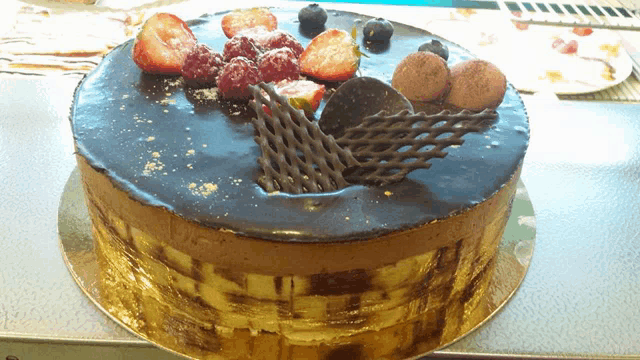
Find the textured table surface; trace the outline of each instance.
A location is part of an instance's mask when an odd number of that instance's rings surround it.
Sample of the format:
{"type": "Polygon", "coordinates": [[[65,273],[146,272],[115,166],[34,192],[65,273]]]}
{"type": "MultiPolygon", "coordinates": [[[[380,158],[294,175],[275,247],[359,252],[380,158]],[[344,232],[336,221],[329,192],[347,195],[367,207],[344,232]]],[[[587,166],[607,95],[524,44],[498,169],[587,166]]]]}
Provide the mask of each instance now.
{"type": "MultiPolygon", "coordinates": [[[[640,163],[640,125],[636,115],[640,105],[560,102],[528,96],[526,103],[530,114],[532,139],[522,176],[536,212],[537,238],[532,264],[522,286],[503,310],[485,326],[439,353],[444,354],[513,354],[588,356],[640,355],[640,226],[640,184],[638,170],[640,163]]],[[[33,79],[12,77],[0,82],[0,162],[0,182],[4,188],[0,195],[0,252],[5,255],[0,263],[0,338],[17,340],[40,340],[94,344],[143,344],[100,313],[74,283],[63,262],[58,246],[56,223],[58,205],[63,187],[75,165],[72,140],[67,115],[72,93],[77,80],[51,77],[33,79]]]]}
{"type": "MultiPolygon", "coordinates": [[[[522,177],[536,212],[537,224],[536,247],[530,269],[521,287],[501,312],[485,325],[462,340],[435,354],[439,356],[472,355],[476,356],[517,355],[588,357],[640,356],[640,188],[640,123],[637,116],[640,105],[564,101],[540,97],[524,97],[530,116],[532,138],[522,177]]],[[[20,358],[40,359],[36,354],[77,354],[103,354],[105,359],[136,358],[131,354],[153,354],[154,358],[175,359],[172,355],[153,349],[121,328],[96,309],[76,285],[67,271],[58,248],[57,229],[57,210],[63,187],[75,165],[72,138],[67,116],[73,90],[79,78],[54,76],[42,77],[7,76],[0,79],[0,180],[3,190],[0,194],[0,336],[0,357],[24,354],[20,358]]]]}

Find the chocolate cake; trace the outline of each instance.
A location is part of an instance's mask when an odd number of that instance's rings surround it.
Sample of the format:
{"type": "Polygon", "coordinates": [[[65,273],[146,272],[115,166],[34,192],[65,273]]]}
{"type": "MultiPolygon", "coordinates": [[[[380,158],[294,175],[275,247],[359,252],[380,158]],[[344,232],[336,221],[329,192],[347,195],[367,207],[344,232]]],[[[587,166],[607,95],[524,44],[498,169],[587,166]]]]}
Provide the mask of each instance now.
{"type": "MultiPolygon", "coordinates": [[[[383,185],[352,184],[339,190],[317,193],[292,194],[281,191],[268,192],[259,184],[261,147],[254,141],[256,111],[245,103],[217,99],[215,89],[195,89],[184,85],[180,77],[144,74],[131,59],[132,40],[112,50],[95,70],[83,79],[76,91],[71,112],[72,130],[101,270],[101,288],[110,313],[138,333],[167,348],[187,356],[210,359],[401,359],[430,351],[462,335],[461,326],[481,300],[493,273],[496,250],[506,225],[529,138],[527,113],[517,92],[510,84],[496,117],[480,131],[466,134],[462,144],[446,148],[446,157],[431,159],[431,166],[410,171],[402,180],[383,185]]],[[[395,67],[407,55],[434,36],[416,28],[394,23],[393,38],[383,47],[358,41],[367,57],[362,59],[358,76],[375,78],[390,84],[395,67]]],[[[189,23],[198,41],[220,51],[226,40],[220,27],[221,14],[208,15],[189,23]]],[[[305,47],[315,34],[299,27],[296,10],[274,10],[279,28],[291,32],[305,47]]],[[[369,17],[330,10],[325,28],[351,29],[354,23],[363,24],[369,17]]],[[[471,53],[440,38],[450,48],[449,65],[472,57],[471,53]]],[[[437,105],[414,104],[414,110],[441,111],[437,105]]],[[[320,114],[332,93],[330,89],[316,114],[320,114]]]]}

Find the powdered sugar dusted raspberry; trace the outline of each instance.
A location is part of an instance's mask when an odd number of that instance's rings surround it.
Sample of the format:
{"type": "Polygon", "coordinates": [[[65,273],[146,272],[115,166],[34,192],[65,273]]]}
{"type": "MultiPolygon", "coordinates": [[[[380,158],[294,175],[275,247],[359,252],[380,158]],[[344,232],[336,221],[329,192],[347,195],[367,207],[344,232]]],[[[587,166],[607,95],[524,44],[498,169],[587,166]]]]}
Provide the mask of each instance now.
{"type": "Polygon", "coordinates": [[[246,36],[240,35],[236,35],[225,43],[224,49],[223,53],[225,61],[229,61],[236,57],[244,57],[250,60],[255,61],[260,54],[261,50],[256,44],[254,40],[246,36]]]}
{"type": "Polygon", "coordinates": [[[281,48],[291,48],[297,59],[304,50],[304,48],[294,36],[287,32],[279,29],[270,31],[263,27],[257,27],[255,28],[245,29],[240,34],[254,40],[257,45],[266,51],[281,48]]]}
{"type": "Polygon", "coordinates": [[[244,29],[237,34],[238,35],[245,36],[253,40],[257,46],[264,48],[264,45],[268,39],[274,31],[269,30],[263,26],[258,26],[252,28],[244,29]]]}
{"type": "Polygon", "coordinates": [[[264,82],[278,82],[282,80],[295,80],[299,78],[300,73],[300,69],[297,58],[291,49],[287,48],[280,48],[278,49],[271,50],[261,55],[258,61],[258,68],[264,82]]]}
{"type": "Polygon", "coordinates": [[[192,49],[187,55],[181,69],[181,73],[184,79],[186,84],[195,87],[201,87],[214,86],[216,82],[216,79],[220,71],[225,64],[221,54],[215,52],[205,44],[198,44],[192,48],[192,49]]]}
{"type": "Polygon", "coordinates": [[[224,98],[235,99],[242,99],[251,97],[251,93],[248,87],[259,83],[262,81],[259,70],[254,62],[244,57],[234,57],[228,64],[223,67],[217,80],[218,88],[221,94],[224,98]]]}
{"type": "Polygon", "coordinates": [[[304,50],[303,46],[300,43],[294,36],[287,32],[282,30],[276,30],[271,32],[269,36],[266,39],[261,45],[265,50],[283,48],[288,48],[292,50],[296,58],[299,58],[304,50]]]}

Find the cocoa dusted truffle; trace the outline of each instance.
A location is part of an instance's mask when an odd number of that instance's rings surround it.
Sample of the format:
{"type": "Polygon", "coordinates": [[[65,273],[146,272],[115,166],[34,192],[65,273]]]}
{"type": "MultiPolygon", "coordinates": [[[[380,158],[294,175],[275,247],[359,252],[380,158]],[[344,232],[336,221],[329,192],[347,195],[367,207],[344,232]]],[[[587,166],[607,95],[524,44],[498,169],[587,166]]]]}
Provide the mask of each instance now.
{"type": "Polygon", "coordinates": [[[488,108],[495,109],[502,103],[507,87],[506,77],[496,66],[489,62],[479,59],[474,59],[461,62],[451,67],[451,89],[446,102],[450,104],[458,107],[475,111],[480,111],[488,108]]]}
{"type": "Polygon", "coordinates": [[[429,52],[415,52],[404,58],[397,66],[394,72],[392,80],[392,86],[410,100],[419,101],[440,101],[446,96],[449,90],[450,82],[450,71],[445,61],[439,56],[429,52]]]}

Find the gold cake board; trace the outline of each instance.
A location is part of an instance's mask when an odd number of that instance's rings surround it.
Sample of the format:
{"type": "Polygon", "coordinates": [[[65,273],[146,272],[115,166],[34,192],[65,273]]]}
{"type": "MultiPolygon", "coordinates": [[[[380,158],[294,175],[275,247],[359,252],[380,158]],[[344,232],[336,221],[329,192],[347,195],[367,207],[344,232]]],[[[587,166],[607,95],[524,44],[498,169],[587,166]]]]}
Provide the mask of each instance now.
{"type": "MultiPolygon", "coordinates": [[[[429,353],[443,348],[467,335],[487,321],[500,310],[513,295],[523,280],[529,267],[534,247],[536,235],[536,222],[534,210],[524,184],[519,180],[511,214],[498,250],[495,272],[484,299],[469,317],[453,341],[443,344],[429,353]]],[[[185,356],[165,347],[154,339],[143,335],[122,322],[115,313],[109,313],[105,298],[100,295],[99,269],[93,242],[90,221],[85,201],[79,172],[77,167],[71,174],[64,188],[58,211],[58,230],[61,251],[65,262],[72,276],[81,289],[98,308],[110,318],[135,335],[144,339],[159,347],[178,355],[185,356]]],[[[415,359],[429,354],[415,354],[415,359]]]]}

